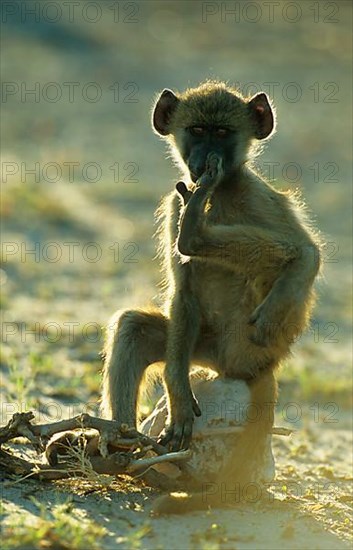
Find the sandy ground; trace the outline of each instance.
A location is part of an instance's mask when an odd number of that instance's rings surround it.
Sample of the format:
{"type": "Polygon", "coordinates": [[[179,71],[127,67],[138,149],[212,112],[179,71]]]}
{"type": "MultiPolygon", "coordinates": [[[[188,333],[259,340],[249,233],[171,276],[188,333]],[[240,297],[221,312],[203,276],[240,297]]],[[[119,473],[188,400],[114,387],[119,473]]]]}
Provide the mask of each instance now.
{"type": "Polygon", "coordinates": [[[351,419],[340,415],[338,428],[309,421],[304,429],[293,434],[290,439],[275,437],[274,450],[277,466],[276,480],[266,490],[261,491],[248,502],[226,509],[192,513],[187,515],[156,518],[150,516],[150,508],[156,493],[135,482],[130,484],[124,480],[114,482],[107,490],[88,482],[59,482],[57,486],[28,481],[14,484],[7,482],[3,485],[3,504],[8,514],[3,527],[16,525],[16,518],[34,524],[38,515],[38,509],[31,499],[53,506],[70,500],[70,511],[82,514],[106,528],[108,534],[98,543],[105,548],[202,548],[273,549],[290,548],[331,549],[350,548],[352,543],[351,521],[352,505],[352,466],[349,451],[352,447],[351,419]]]}

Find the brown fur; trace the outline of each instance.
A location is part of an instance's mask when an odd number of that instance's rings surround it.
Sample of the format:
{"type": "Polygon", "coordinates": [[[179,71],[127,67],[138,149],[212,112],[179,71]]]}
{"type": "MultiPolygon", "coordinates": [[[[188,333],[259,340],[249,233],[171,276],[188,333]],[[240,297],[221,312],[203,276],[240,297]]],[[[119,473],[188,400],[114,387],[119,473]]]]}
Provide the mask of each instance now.
{"type": "MultiPolygon", "coordinates": [[[[189,384],[189,368],[192,363],[210,368],[221,376],[247,379],[251,385],[253,402],[262,409],[270,402],[272,414],[261,414],[259,422],[249,423],[243,438],[241,455],[236,458],[236,469],[232,472],[220,472],[220,480],[243,479],[242,463],[248,455],[261,457],[266,436],[272,426],[276,389],[273,371],[288,354],[292,343],[307,325],[314,301],[313,282],[319,268],[319,240],[306,217],[302,206],[293,194],[281,192],[259,177],[246,162],[257,141],[267,137],[273,128],[272,110],[264,93],[248,101],[226,84],[209,82],[176,96],[170,91],[164,92],[155,106],[154,126],[161,135],[166,136],[178,161],[186,162],[184,148],[187,128],[205,123],[213,128],[226,124],[230,131],[238,131],[232,169],[225,173],[222,155],[217,170],[203,183],[202,178],[189,186],[191,197],[186,207],[176,190],[165,198],[158,212],[160,255],[165,274],[165,302],[162,312],[126,311],[115,316],[108,332],[104,373],[102,405],[105,415],[129,424],[135,424],[138,393],[145,368],[157,362],[166,362],[164,374],[169,401],[170,417],[164,441],[175,448],[190,441],[193,415],[200,413],[189,384]]],[[[179,505],[172,499],[157,506],[157,513],[163,505],[175,511],[201,505],[200,495],[187,499],[188,505],[179,505]]],[[[207,505],[221,500],[216,496],[207,505]]],[[[206,159],[213,157],[211,150],[206,159]]]]}

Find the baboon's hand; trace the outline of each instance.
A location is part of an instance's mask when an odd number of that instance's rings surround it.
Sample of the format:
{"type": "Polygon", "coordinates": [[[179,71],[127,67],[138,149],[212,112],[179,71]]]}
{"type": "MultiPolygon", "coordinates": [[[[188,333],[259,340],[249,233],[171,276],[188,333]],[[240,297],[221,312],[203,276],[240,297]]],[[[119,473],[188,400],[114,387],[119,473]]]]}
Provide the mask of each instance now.
{"type": "Polygon", "coordinates": [[[254,310],[249,319],[249,325],[253,328],[253,332],[249,337],[251,341],[257,345],[264,347],[272,346],[277,343],[291,344],[296,341],[301,331],[301,325],[297,324],[292,321],[289,321],[294,312],[295,318],[299,318],[300,309],[298,313],[298,302],[291,297],[280,295],[282,296],[274,295],[269,300],[268,298],[254,310]]]}
{"type": "Polygon", "coordinates": [[[179,402],[176,410],[171,410],[171,419],[160,438],[158,442],[173,451],[177,451],[181,449],[186,449],[189,447],[192,435],[192,431],[194,419],[194,416],[201,416],[201,411],[195,397],[192,395],[190,400],[184,402],[179,402]]]}
{"type": "Polygon", "coordinates": [[[215,189],[219,183],[224,175],[222,158],[218,153],[212,152],[207,155],[205,171],[202,175],[198,180],[196,185],[199,187],[203,186],[207,187],[210,191],[215,189]]]}
{"type": "Polygon", "coordinates": [[[193,194],[192,191],[189,190],[186,185],[183,181],[181,181],[176,184],[176,189],[178,192],[182,197],[184,201],[184,205],[186,206],[190,198],[193,194]]]}
{"type": "Polygon", "coordinates": [[[254,310],[249,319],[249,325],[253,328],[253,332],[249,335],[249,339],[255,344],[262,347],[266,347],[270,346],[277,341],[281,335],[280,332],[283,328],[285,324],[286,312],[282,308],[282,315],[278,308],[271,307],[270,303],[265,301],[254,310]]]}
{"type": "MultiPolygon", "coordinates": [[[[203,189],[207,195],[209,193],[217,186],[224,175],[221,156],[216,153],[210,152],[207,157],[205,171],[196,183],[198,194],[199,190],[203,189]]],[[[188,189],[186,185],[183,181],[179,181],[176,185],[176,189],[182,197],[184,201],[184,206],[186,206],[194,193],[188,189]]]]}

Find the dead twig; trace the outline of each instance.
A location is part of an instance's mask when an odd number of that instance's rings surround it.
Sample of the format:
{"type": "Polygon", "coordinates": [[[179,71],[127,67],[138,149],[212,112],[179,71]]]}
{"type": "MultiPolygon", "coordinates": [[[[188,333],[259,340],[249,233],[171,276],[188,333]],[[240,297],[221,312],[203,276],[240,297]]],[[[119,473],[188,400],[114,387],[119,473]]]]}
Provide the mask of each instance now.
{"type": "MultiPolygon", "coordinates": [[[[28,439],[37,451],[43,451],[46,444],[53,435],[80,429],[85,430],[96,430],[99,441],[98,447],[101,455],[87,457],[93,469],[96,473],[114,475],[125,474],[136,475],[162,462],[184,462],[190,457],[190,451],[171,453],[152,438],[116,421],[102,419],[86,414],[82,414],[70,419],[48,424],[41,424],[33,425],[34,414],[30,412],[25,413],[15,413],[6,426],[0,429],[0,446],[20,436],[28,439]],[[108,452],[108,444],[113,448],[126,449],[128,451],[108,452]],[[145,456],[152,451],[156,456],[145,456]]],[[[0,465],[8,473],[49,480],[55,480],[83,474],[82,468],[76,467],[70,460],[55,464],[55,468],[46,465],[38,464],[15,456],[0,448],[0,465]]],[[[64,447],[59,440],[57,448],[64,447]]],[[[65,451],[70,451],[67,446],[65,451]]]]}
{"type": "Polygon", "coordinates": [[[116,447],[130,447],[139,443],[142,447],[151,446],[156,453],[160,455],[168,453],[167,449],[148,436],[139,432],[138,431],[116,421],[98,418],[85,413],[69,419],[47,424],[40,424],[34,425],[30,422],[34,419],[34,415],[31,411],[27,413],[15,413],[6,426],[0,429],[0,445],[13,439],[20,436],[27,437],[35,447],[43,450],[43,445],[54,435],[58,433],[83,428],[97,430],[106,443],[116,447]]]}
{"type": "Polygon", "coordinates": [[[166,462],[173,463],[177,462],[181,462],[185,461],[189,459],[191,455],[191,451],[186,450],[186,451],[171,452],[164,455],[157,456],[140,459],[132,462],[128,465],[127,470],[128,473],[132,473],[146,469],[158,464],[166,462]]]}
{"type": "MultiPolygon", "coordinates": [[[[235,435],[240,433],[244,431],[244,426],[228,426],[226,427],[222,427],[205,429],[201,432],[195,432],[193,435],[193,440],[203,439],[211,437],[215,437],[227,435],[235,435]]],[[[282,427],[273,427],[270,434],[275,435],[286,436],[290,436],[294,430],[282,427]]]]}
{"type": "MultiPolygon", "coordinates": [[[[151,467],[165,462],[178,463],[182,472],[192,479],[194,475],[193,469],[187,462],[191,455],[191,451],[170,452],[150,437],[133,428],[113,420],[106,420],[86,414],[82,414],[70,419],[48,424],[31,424],[35,416],[31,411],[26,413],[15,413],[6,426],[0,429],[0,446],[18,437],[26,437],[37,451],[43,451],[50,438],[56,434],[78,430],[95,430],[99,433],[94,438],[98,439],[97,452],[85,454],[93,470],[98,473],[111,475],[128,474],[134,476],[143,476],[145,480],[157,478],[161,485],[166,484],[166,477],[155,470],[151,472],[151,467]]],[[[84,474],[84,468],[77,466],[70,460],[55,464],[55,468],[47,465],[39,464],[18,457],[0,448],[0,467],[8,473],[48,480],[55,480],[84,474]]],[[[211,428],[202,432],[194,434],[194,440],[220,436],[237,434],[243,430],[243,426],[232,426],[223,428],[211,428]]],[[[270,433],[288,437],[293,431],[286,428],[274,427],[270,433]]],[[[58,443],[54,442],[60,454],[60,447],[67,451],[68,447],[61,442],[59,437],[58,443]]]]}

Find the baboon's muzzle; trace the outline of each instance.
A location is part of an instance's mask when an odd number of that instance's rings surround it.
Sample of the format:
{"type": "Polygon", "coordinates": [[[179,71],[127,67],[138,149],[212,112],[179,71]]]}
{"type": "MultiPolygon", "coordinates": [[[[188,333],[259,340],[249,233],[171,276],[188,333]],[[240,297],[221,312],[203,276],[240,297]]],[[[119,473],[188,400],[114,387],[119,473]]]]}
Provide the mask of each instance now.
{"type": "Polygon", "coordinates": [[[187,164],[189,169],[190,175],[193,183],[196,183],[199,178],[203,175],[206,169],[206,162],[209,154],[213,152],[217,154],[222,157],[222,152],[217,150],[216,148],[212,148],[212,149],[204,147],[195,147],[192,151],[187,164]]]}

